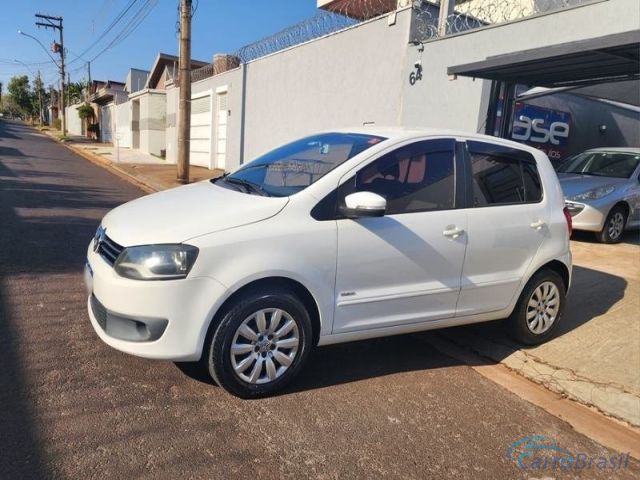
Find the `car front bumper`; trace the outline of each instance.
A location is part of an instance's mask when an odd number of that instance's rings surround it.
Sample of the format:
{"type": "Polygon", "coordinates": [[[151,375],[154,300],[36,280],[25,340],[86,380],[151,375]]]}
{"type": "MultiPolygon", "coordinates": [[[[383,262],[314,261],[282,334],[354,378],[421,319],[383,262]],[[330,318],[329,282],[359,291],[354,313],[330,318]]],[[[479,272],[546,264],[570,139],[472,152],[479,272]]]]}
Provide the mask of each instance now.
{"type": "Polygon", "coordinates": [[[610,202],[594,202],[586,203],[571,201],[566,201],[565,204],[571,213],[573,224],[573,228],[577,230],[581,230],[598,232],[603,229],[606,218],[611,207],[610,202]]]}
{"type": "Polygon", "coordinates": [[[141,281],[126,279],[118,276],[109,264],[89,247],[85,278],[89,292],[87,304],[91,324],[101,340],[115,349],[140,357],[178,361],[194,361],[200,358],[207,329],[213,314],[220,305],[227,289],[214,279],[202,277],[162,281],[141,281]]]}

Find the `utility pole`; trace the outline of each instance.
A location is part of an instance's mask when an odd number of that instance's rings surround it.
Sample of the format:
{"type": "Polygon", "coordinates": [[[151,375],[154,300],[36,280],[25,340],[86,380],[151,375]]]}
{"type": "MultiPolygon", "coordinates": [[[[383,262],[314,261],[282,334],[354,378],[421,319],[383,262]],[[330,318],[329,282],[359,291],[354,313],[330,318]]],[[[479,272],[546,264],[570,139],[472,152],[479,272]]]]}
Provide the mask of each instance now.
{"type": "Polygon", "coordinates": [[[60,82],[60,101],[59,105],[60,111],[62,135],[66,135],[67,132],[66,127],[65,100],[65,56],[63,34],[63,18],[61,17],[50,16],[41,14],[35,14],[36,18],[40,20],[35,22],[38,27],[50,28],[59,31],[60,39],[60,44],[53,42],[52,49],[53,53],[60,53],[61,62],[60,65],[60,73],[61,77],[60,82]]]}
{"type": "Polygon", "coordinates": [[[43,109],[42,90],[42,86],[43,88],[41,77],[40,70],[38,70],[38,83],[37,81],[38,86],[38,90],[39,112],[39,125],[42,126],[43,124],[43,109]]]}
{"type": "Polygon", "coordinates": [[[179,83],[180,91],[179,104],[177,178],[180,183],[189,183],[190,145],[191,107],[191,30],[192,0],[180,0],[180,39],[179,62],[179,83]]]}

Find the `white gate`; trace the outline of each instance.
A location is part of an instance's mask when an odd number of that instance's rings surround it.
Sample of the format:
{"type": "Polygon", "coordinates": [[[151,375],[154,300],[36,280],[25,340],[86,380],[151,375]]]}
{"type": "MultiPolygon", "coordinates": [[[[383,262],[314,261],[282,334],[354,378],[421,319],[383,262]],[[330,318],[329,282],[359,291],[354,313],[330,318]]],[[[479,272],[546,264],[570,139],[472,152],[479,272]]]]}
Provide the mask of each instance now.
{"type": "Polygon", "coordinates": [[[211,168],[211,95],[206,95],[191,100],[191,118],[190,141],[190,164],[211,168]]]}
{"type": "Polygon", "coordinates": [[[113,124],[112,105],[107,105],[100,108],[100,138],[102,142],[112,142],[113,138],[113,124]]]}

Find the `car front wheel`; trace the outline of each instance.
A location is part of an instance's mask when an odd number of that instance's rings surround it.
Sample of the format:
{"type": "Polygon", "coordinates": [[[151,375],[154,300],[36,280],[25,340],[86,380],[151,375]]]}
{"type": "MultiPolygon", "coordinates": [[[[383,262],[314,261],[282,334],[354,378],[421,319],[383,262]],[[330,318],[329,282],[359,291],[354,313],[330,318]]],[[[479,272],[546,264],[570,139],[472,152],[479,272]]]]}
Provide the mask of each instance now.
{"type": "Polygon", "coordinates": [[[208,347],[207,366],[210,374],[215,381],[227,391],[242,398],[258,398],[274,394],[289,384],[303,366],[310,352],[313,338],[310,317],[303,303],[289,290],[276,288],[261,292],[257,291],[245,295],[228,310],[218,325],[208,347]]]}
{"type": "Polygon", "coordinates": [[[626,225],[627,217],[627,212],[622,206],[616,206],[609,212],[602,231],[596,234],[598,240],[603,243],[616,243],[620,242],[626,225]]]}

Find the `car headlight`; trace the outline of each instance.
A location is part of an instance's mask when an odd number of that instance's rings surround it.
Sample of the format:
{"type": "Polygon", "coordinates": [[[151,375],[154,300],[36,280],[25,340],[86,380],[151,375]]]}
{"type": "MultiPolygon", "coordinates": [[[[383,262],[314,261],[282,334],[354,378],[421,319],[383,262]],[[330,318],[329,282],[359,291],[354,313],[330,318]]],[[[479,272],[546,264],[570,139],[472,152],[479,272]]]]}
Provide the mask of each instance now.
{"type": "Polygon", "coordinates": [[[122,277],[138,280],[168,280],[185,278],[191,269],[198,254],[198,248],[189,245],[178,244],[174,245],[151,245],[126,248],[119,256],[114,265],[115,271],[122,277]]]}
{"type": "Polygon", "coordinates": [[[596,200],[601,198],[611,193],[615,190],[615,186],[606,186],[604,187],[600,187],[571,197],[567,200],[577,201],[581,201],[596,200]]]}

